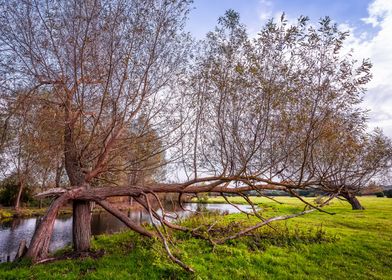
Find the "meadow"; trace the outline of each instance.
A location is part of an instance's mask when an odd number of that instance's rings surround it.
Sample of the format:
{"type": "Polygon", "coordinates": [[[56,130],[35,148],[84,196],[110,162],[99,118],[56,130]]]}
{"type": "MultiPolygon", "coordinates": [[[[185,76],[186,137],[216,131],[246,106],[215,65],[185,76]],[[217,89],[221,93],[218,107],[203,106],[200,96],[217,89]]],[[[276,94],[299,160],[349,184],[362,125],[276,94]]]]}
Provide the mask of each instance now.
{"type": "MultiPolygon", "coordinates": [[[[99,252],[104,252],[103,257],[63,260],[45,264],[31,265],[27,262],[0,264],[0,279],[384,279],[392,279],[392,199],[371,197],[359,197],[366,211],[353,211],[348,203],[338,200],[331,202],[325,209],[336,214],[332,215],[319,212],[315,212],[289,220],[275,223],[272,227],[264,227],[253,234],[220,245],[212,246],[207,240],[195,238],[185,233],[173,233],[171,241],[174,254],[196,271],[194,274],[187,273],[169,260],[159,241],[143,238],[132,232],[127,231],[112,235],[102,235],[94,238],[93,247],[99,252]]],[[[240,214],[220,215],[216,213],[209,213],[202,216],[196,215],[181,222],[185,225],[191,226],[203,222],[206,228],[214,222],[210,237],[219,237],[255,222],[255,217],[240,214]]],[[[279,204],[263,198],[252,199],[267,216],[284,213],[293,213],[303,209],[304,205],[295,198],[278,197],[279,204]]],[[[232,197],[232,203],[245,203],[240,197],[232,197]]],[[[212,198],[207,202],[224,203],[221,198],[212,198]]],[[[56,254],[60,255],[71,249],[67,248],[56,254]]]]}

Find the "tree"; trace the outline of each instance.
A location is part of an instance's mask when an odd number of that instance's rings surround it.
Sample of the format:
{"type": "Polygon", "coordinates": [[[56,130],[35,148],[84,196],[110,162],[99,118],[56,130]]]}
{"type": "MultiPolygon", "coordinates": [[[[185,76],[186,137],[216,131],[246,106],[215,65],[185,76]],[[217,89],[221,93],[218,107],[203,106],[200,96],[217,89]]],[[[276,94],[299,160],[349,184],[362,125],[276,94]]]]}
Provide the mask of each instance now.
{"type": "Polygon", "coordinates": [[[21,198],[26,186],[26,182],[31,174],[32,155],[27,148],[25,141],[29,132],[29,128],[27,118],[27,107],[23,100],[19,103],[18,108],[11,108],[17,117],[10,120],[9,116],[5,118],[4,129],[4,140],[2,143],[2,150],[1,150],[3,169],[2,176],[7,182],[7,179],[12,178],[15,184],[8,184],[9,186],[13,185],[17,190],[15,191],[16,195],[13,202],[9,203],[14,205],[15,210],[19,211],[21,198]]]}
{"type": "Polygon", "coordinates": [[[324,185],[323,190],[329,192],[334,192],[339,191],[340,195],[350,203],[353,210],[363,210],[364,208],[356,197],[359,194],[371,184],[373,180],[381,181],[390,169],[392,162],[392,142],[381,131],[377,129],[372,133],[364,133],[360,134],[361,138],[354,139],[351,126],[348,131],[344,124],[340,124],[339,127],[335,127],[334,132],[335,139],[329,138],[328,147],[323,146],[323,153],[329,153],[330,168],[329,171],[331,179],[324,185]]]}
{"type": "Polygon", "coordinates": [[[15,206],[15,202],[18,197],[20,203],[30,203],[33,199],[33,194],[31,186],[26,184],[20,193],[20,185],[18,177],[14,174],[11,175],[0,181],[0,205],[5,206],[15,206]]]}
{"type": "MultiPolygon", "coordinates": [[[[342,55],[342,45],[348,33],[339,31],[329,18],[321,19],[318,29],[307,26],[308,18],[301,17],[296,26],[288,26],[283,14],[280,23],[270,21],[255,40],[248,39],[245,28],[239,22],[238,14],[230,10],[220,21],[221,25],[215,31],[208,34],[202,53],[194,67],[193,90],[189,95],[189,103],[195,107],[192,149],[193,165],[189,166],[189,172],[194,172],[193,176],[197,178],[197,170],[214,174],[218,177],[234,177],[242,175],[249,179],[248,184],[279,182],[295,186],[299,189],[313,189],[345,197],[354,207],[360,207],[354,195],[371,180],[389,168],[391,157],[389,140],[379,132],[370,136],[365,130],[366,112],[357,106],[361,101],[364,87],[371,77],[369,61],[365,60],[360,63],[353,60],[350,54],[342,55]]],[[[299,196],[294,189],[288,189],[290,195],[299,196]]]]}
{"type": "MultiPolygon", "coordinates": [[[[5,112],[6,120],[4,141],[0,153],[2,156],[2,177],[6,178],[13,177],[16,181],[17,192],[18,194],[13,202],[16,210],[19,209],[20,199],[26,184],[33,188],[37,188],[41,184],[41,192],[48,181],[53,181],[53,185],[59,186],[60,183],[63,163],[62,156],[62,140],[60,130],[62,129],[59,123],[59,116],[44,104],[35,101],[30,98],[23,92],[17,92],[15,100],[8,104],[8,112],[5,112]]],[[[40,98],[46,97],[41,93],[40,98]]]]}
{"type": "MultiPolygon", "coordinates": [[[[188,1],[33,1],[2,1],[0,22],[1,38],[1,73],[5,80],[3,88],[8,98],[17,90],[26,89],[32,99],[37,98],[37,93],[44,90],[52,93],[49,97],[42,101],[51,105],[54,110],[63,116],[63,141],[65,168],[71,185],[89,187],[90,183],[104,171],[109,163],[114,161],[113,146],[118,146],[125,142],[123,137],[124,131],[137,119],[141,112],[146,111],[147,120],[153,117],[162,119],[169,110],[169,106],[165,107],[166,112],[162,112],[162,104],[169,105],[170,93],[163,97],[160,93],[169,89],[179,73],[184,56],[184,45],[180,33],[188,7],[188,1]]],[[[85,250],[89,249],[90,229],[90,202],[75,200],[73,204],[74,222],[74,246],[76,250],[85,250]]],[[[160,121],[160,129],[164,129],[165,121],[160,121]]]]}
{"type": "MultiPolygon", "coordinates": [[[[328,17],[320,21],[318,30],[309,25],[307,18],[301,17],[296,25],[289,26],[283,15],[279,22],[269,21],[255,40],[249,39],[236,11],[229,11],[219,19],[219,26],[207,38],[193,55],[194,59],[188,63],[192,45],[182,30],[190,1],[103,1],[23,1],[1,1],[0,18],[0,45],[1,53],[0,76],[4,77],[3,98],[12,99],[13,94],[23,89],[31,100],[45,103],[58,115],[62,116],[64,162],[71,188],[49,190],[38,195],[57,197],[37,228],[26,255],[36,261],[46,258],[55,218],[61,206],[68,202],[73,202],[73,245],[76,252],[90,249],[90,202],[94,201],[143,236],[159,238],[173,261],[188,270],[193,270],[171,254],[165,231],[156,225],[152,231],[134,223],[106,200],[110,196],[130,196],[166,229],[185,231],[199,237],[204,237],[197,230],[170,223],[158,194],[175,193],[182,195],[214,192],[221,195],[238,194],[251,206],[259,222],[234,234],[211,241],[218,245],[276,221],[290,219],[319,209],[340,194],[340,189],[331,190],[319,205],[306,202],[295,191],[299,189],[323,188],[337,175],[328,171],[335,165],[325,160],[321,147],[329,142],[327,130],[337,117],[342,123],[362,125],[365,121],[356,107],[371,76],[369,62],[356,63],[351,57],[342,55],[342,44],[348,33],[340,32],[328,17]],[[284,191],[303,201],[309,207],[297,213],[267,218],[258,212],[246,194],[250,191],[256,191],[263,195],[262,190],[284,191]],[[169,164],[186,172],[187,179],[172,184],[153,180],[136,182],[128,179],[124,186],[98,183],[108,179],[160,167],[161,163],[169,164]],[[162,215],[151,207],[153,200],[159,205],[162,215]],[[50,93],[47,97],[41,98],[42,91],[50,93]],[[326,163],[326,173],[319,165],[326,163]]],[[[347,165],[337,171],[342,178],[347,178],[347,165]]],[[[337,158],[342,158],[346,151],[338,148],[337,158]]]]}

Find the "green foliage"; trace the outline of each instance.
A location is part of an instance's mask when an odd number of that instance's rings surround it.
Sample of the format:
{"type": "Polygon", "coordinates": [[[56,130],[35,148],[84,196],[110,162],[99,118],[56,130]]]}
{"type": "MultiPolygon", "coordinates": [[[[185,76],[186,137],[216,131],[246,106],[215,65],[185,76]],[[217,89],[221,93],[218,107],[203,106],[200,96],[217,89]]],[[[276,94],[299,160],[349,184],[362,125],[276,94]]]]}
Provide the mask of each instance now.
{"type": "Polygon", "coordinates": [[[209,194],[207,193],[199,193],[201,194],[197,194],[197,202],[200,203],[205,203],[207,202],[209,198],[209,194]]]}
{"type": "MultiPolygon", "coordinates": [[[[0,205],[7,206],[14,206],[18,194],[19,188],[19,183],[15,176],[11,176],[7,178],[0,182],[0,205]]],[[[32,191],[31,187],[27,185],[28,186],[25,186],[22,192],[21,199],[21,203],[28,203],[33,201],[32,191]]]]}

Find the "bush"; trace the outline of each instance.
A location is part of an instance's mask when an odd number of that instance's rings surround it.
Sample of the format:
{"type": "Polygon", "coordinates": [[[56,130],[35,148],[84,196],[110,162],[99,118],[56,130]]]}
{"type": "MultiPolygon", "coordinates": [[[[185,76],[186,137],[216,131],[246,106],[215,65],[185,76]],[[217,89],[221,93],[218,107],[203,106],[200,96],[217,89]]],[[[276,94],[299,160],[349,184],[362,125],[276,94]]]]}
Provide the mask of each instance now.
{"type": "Polygon", "coordinates": [[[311,190],[299,190],[298,193],[299,196],[306,197],[315,197],[317,195],[315,191],[311,190]]]}
{"type": "Polygon", "coordinates": [[[208,201],[209,197],[208,193],[201,193],[197,194],[197,202],[200,203],[206,203],[208,201]]]}
{"type": "Polygon", "coordinates": [[[389,198],[392,198],[392,189],[388,190],[386,190],[384,191],[384,195],[389,198]]]}
{"type": "Polygon", "coordinates": [[[384,197],[384,193],[382,192],[377,192],[376,195],[376,197],[384,197]]]}

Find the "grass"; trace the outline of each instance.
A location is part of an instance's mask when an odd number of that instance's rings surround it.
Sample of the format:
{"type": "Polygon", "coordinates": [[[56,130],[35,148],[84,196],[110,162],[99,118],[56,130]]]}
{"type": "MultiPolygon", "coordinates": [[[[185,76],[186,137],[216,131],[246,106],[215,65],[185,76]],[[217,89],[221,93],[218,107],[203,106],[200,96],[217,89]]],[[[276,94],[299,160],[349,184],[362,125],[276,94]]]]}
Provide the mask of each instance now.
{"type": "Polygon", "coordinates": [[[0,222],[6,222],[12,219],[13,215],[14,214],[10,211],[6,209],[1,209],[0,207],[0,222]]]}
{"type": "MultiPolygon", "coordinates": [[[[26,218],[33,217],[42,216],[46,213],[47,209],[47,207],[40,208],[36,207],[24,207],[20,208],[16,211],[14,208],[8,207],[3,207],[1,208],[0,209],[0,222],[8,222],[14,219],[15,218],[26,218]]],[[[72,210],[70,207],[66,207],[62,209],[61,210],[59,214],[62,215],[70,215],[72,214],[72,210]]]]}
{"type": "MultiPolygon", "coordinates": [[[[366,208],[366,211],[351,211],[349,204],[336,200],[325,208],[337,214],[331,215],[317,212],[283,222],[274,223],[275,230],[266,227],[252,235],[213,247],[205,240],[192,238],[188,234],[176,233],[173,237],[173,253],[197,271],[194,275],[189,274],[170,262],[159,242],[143,238],[129,231],[109,236],[105,234],[94,239],[93,246],[96,250],[105,249],[105,255],[100,259],[67,260],[32,266],[27,263],[14,264],[10,263],[0,265],[0,279],[184,279],[392,279],[392,199],[369,197],[364,197],[359,199],[366,208]]],[[[210,233],[214,237],[230,233],[255,221],[253,217],[247,218],[245,214],[215,215],[210,213],[203,216],[194,216],[183,222],[188,225],[216,223],[210,233]],[[223,231],[223,225],[228,227],[223,231]]],[[[303,209],[303,205],[293,198],[282,197],[277,199],[285,204],[278,204],[262,198],[255,198],[254,202],[268,215],[291,213],[303,209]]],[[[241,198],[233,197],[232,202],[241,203],[241,198]]],[[[217,197],[209,202],[221,202],[217,197]]]]}

